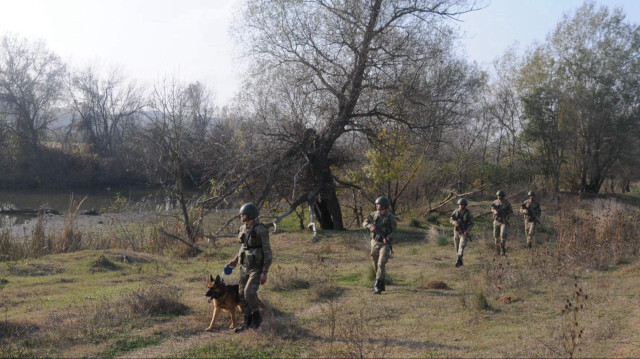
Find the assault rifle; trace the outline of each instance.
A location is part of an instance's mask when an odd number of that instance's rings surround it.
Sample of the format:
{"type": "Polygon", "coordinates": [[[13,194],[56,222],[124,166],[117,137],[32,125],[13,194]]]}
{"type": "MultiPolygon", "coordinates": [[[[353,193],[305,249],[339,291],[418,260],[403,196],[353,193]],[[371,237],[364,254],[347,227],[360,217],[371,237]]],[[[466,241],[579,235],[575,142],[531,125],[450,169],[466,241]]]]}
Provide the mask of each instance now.
{"type": "Polygon", "coordinates": [[[497,218],[499,221],[503,221],[506,224],[508,224],[508,219],[505,213],[501,210],[499,206],[493,203],[491,204],[491,208],[496,210],[497,212],[497,218]]]}
{"type": "Polygon", "coordinates": [[[375,231],[374,229],[374,234],[375,234],[374,238],[376,242],[384,242],[384,239],[387,238],[387,243],[388,243],[390,250],[390,252],[393,252],[393,248],[392,246],[391,239],[386,237],[388,236],[386,235],[382,229],[379,224],[374,223],[375,231]]]}
{"type": "Polygon", "coordinates": [[[533,215],[532,211],[528,208],[527,208],[525,203],[522,203],[521,205],[522,209],[524,209],[528,211],[527,215],[531,220],[531,218],[533,219],[535,223],[540,224],[540,221],[538,217],[534,215],[533,215]]]}
{"type": "MultiPolygon", "coordinates": [[[[456,229],[458,233],[463,233],[467,232],[468,227],[463,227],[463,224],[462,219],[457,219],[456,221],[458,224],[457,229],[456,229]]],[[[470,242],[472,241],[471,234],[469,233],[467,237],[467,238],[470,242]]]]}

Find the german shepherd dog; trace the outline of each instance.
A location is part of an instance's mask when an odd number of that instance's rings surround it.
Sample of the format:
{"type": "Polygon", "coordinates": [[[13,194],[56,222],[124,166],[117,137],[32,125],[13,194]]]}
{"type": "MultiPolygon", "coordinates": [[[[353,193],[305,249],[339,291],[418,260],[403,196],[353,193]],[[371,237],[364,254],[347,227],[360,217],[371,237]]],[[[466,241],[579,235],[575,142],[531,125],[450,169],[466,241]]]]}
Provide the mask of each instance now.
{"type": "Polygon", "coordinates": [[[208,290],[205,295],[210,303],[213,301],[214,307],[212,318],[209,326],[206,331],[212,330],[215,321],[222,310],[230,312],[231,316],[231,323],[230,327],[231,329],[235,328],[236,322],[236,310],[240,310],[239,303],[240,305],[239,285],[226,285],[219,275],[214,279],[210,274],[210,280],[208,286],[208,290]]]}

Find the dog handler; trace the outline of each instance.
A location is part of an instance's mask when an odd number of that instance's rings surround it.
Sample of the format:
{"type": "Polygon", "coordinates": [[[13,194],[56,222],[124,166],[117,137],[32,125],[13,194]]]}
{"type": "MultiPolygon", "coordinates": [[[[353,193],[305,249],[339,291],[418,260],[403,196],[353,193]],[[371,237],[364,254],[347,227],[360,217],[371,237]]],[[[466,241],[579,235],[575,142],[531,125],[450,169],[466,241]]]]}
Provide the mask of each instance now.
{"type": "Polygon", "coordinates": [[[244,315],[244,323],[239,327],[235,329],[235,332],[240,332],[248,328],[256,329],[260,326],[262,319],[259,309],[260,302],[257,295],[258,290],[260,285],[266,283],[268,270],[272,262],[272,252],[269,240],[269,235],[267,227],[255,220],[259,217],[259,211],[256,205],[252,203],[246,203],[241,207],[240,212],[241,219],[244,223],[240,228],[238,238],[241,244],[238,254],[228,265],[232,267],[236,266],[239,260],[241,265],[240,274],[239,288],[241,299],[240,307],[244,315]]]}

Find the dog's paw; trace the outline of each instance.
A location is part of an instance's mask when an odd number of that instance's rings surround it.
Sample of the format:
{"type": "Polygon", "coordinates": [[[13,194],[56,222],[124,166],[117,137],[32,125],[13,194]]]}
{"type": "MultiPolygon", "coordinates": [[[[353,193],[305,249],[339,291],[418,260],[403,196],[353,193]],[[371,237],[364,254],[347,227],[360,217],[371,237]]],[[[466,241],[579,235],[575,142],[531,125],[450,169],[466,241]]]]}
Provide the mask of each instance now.
{"type": "Polygon", "coordinates": [[[211,326],[207,328],[206,327],[205,331],[212,331],[213,327],[211,326]]]}

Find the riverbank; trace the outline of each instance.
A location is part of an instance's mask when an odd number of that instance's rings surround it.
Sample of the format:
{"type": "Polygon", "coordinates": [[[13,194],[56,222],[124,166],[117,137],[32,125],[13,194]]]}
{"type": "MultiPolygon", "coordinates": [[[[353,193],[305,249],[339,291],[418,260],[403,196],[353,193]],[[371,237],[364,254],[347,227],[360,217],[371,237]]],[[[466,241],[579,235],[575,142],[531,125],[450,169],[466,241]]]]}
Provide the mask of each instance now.
{"type": "MultiPolygon", "coordinates": [[[[104,234],[125,227],[139,227],[158,222],[161,218],[162,214],[154,211],[142,211],[139,212],[105,213],[98,215],[75,215],[73,221],[73,225],[76,230],[85,235],[104,234]]],[[[13,239],[18,240],[31,237],[38,224],[42,223],[45,233],[59,233],[63,231],[69,220],[69,215],[58,215],[46,214],[39,218],[32,218],[27,220],[23,223],[6,227],[10,232],[13,239]]]]}

